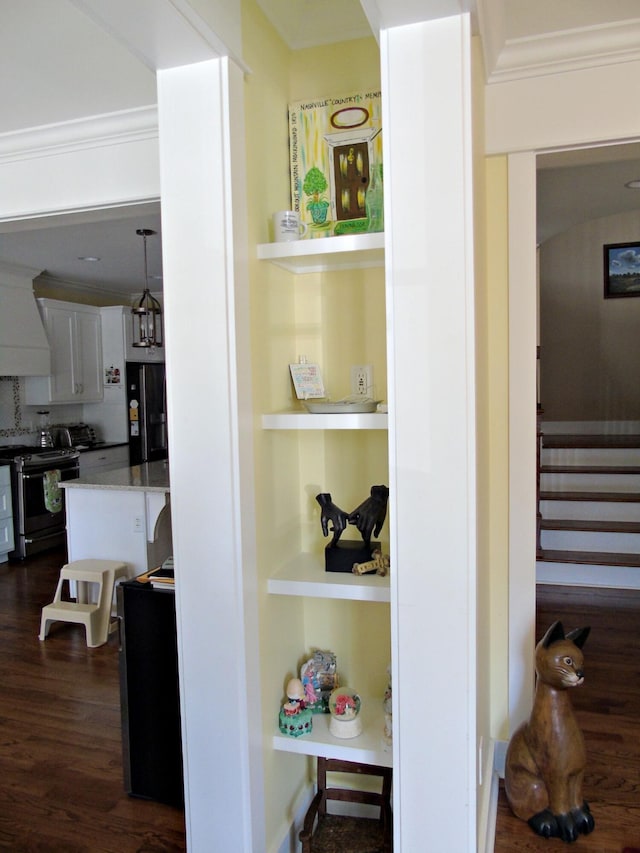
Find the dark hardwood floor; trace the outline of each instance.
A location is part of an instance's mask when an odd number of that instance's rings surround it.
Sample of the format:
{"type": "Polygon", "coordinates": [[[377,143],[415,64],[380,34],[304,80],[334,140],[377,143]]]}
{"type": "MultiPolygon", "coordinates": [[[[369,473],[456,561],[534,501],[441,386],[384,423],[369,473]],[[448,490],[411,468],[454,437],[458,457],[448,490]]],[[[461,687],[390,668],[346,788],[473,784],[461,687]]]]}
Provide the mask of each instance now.
{"type": "Polygon", "coordinates": [[[584,647],[586,676],[584,684],[572,693],[573,704],[586,741],[587,759],[584,793],[595,819],[595,830],[589,836],[581,836],[573,846],[556,839],[545,840],[535,835],[525,822],[513,817],[501,787],[497,819],[495,853],[573,850],[579,853],[620,853],[626,846],[640,847],[640,592],[632,591],[615,592],[545,586],[538,588],[537,607],[537,641],[554,619],[561,619],[566,630],[586,625],[591,625],[591,633],[584,647]]]}
{"type": "MultiPolygon", "coordinates": [[[[183,811],[162,804],[130,797],[124,792],[122,774],[117,638],[113,634],[105,646],[88,650],[82,626],[55,624],[44,644],[38,640],[41,607],[52,599],[64,553],[58,550],[20,563],[0,565],[0,849],[29,853],[175,853],[186,850],[183,811]]],[[[537,638],[556,617],[562,619],[566,629],[589,624],[592,630],[585,647],[586,683],[571,695],[586,740],[588,759],[584,790],[597,824],[591,836],[581,836],[572,849],[588,853],[620,853],[625,846],[640,846],[640,592],[613,592],[541,587],[538,593],[537,638]]],[[[565,850],[563,841],[538,839],[525,824],[512,815],[501,789],[496,830],[495,853],[565,850]]]]}
{"type": "Polygon", "coordinates": [[[105,646],[88,650],[83,626],[55,623],[45,643],[38,640],[41,607],[52,600],[60,568],[65,561],[64,551],[52,551],[20,563],[0,564],[0,850],[35,853],[175,853],[186,850],[183,810],[126,795],[123,787],[117,635],[113,634],[105,646]]]}

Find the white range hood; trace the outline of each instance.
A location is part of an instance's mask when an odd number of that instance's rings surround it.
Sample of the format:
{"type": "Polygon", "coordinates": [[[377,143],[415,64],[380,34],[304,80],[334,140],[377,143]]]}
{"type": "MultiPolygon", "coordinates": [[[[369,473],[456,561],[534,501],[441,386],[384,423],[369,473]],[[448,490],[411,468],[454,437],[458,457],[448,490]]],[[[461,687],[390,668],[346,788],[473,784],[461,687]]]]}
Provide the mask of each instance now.
{"type": "Polygon", "coordinates": [[[46,375],[50,374],[50,349],[47,337],[33,292],[33,280],[41,271],[0,262],[0,376],[23,376],[46,375]]]}

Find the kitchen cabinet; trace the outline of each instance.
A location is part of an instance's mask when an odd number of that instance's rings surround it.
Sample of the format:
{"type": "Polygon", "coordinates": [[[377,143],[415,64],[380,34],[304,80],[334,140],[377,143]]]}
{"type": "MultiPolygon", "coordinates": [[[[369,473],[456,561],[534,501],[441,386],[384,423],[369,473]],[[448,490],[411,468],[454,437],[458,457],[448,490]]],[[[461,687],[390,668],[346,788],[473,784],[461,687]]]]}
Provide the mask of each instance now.
{"type": "Polygon", "coordinates": [[[10,466],[6,465],[0,465],[0,563],[8,561],[8,553],[14,549],[14,537],[13,520],[10,471],[10,466]]]}
{"type": "Polygon", "coordinates": [[[27,404],[70,403],[98,402],[103,399],[101,316],[98,308],[92,306],[41,298],[37,300],[51,349],[51,375],[44,377],[28,377],[25,381],[25,400],[27,404]]]}
{"type": "MultiPolygon", "coordinates": [[[[312,601],[318,602],[322,619],[342,621],[335,611],[354,621],[389,620],[390,576],[364,575],[325,571],[324,556],[316,541],[309,548],[276,562],[266,582],[269,596],[297,597],[306,619],[312,601]],[[369,616],[367,607],[385,608],[369,616]]],[[[334,479],[332,455],[345,459],[343,467],[347,469],[343,486],[361,490],[363,499],[372,484],[355,461],[351,467],[351,450],[358,446],[357,456],[370,452],[365,437],[376,434],[385,436],[376,445],[377,449],[386,438],[388,417],[386,413],[356,414],[313,414],[293,407],[288,411],[264,412],[261,421],[262,429],[277,441],[277,435],[297,435],[300,459],[310,459],[321,443],[325,441],[326,470],[318,476],[334,479]]],[[[368,304],[378,301],[377,312],[384,313],[383,287],[371,287],[366,270],[384,266],[384,234],[377,233],[258,245],[257,257],[289,272],[304,286],[305,274],[364,269],[364,284],[353,283],[353,288],[362,287],[368,304]]],[[[272,745],[275,750],[314,756],[322,755],[391,767],[393,753],[383,745],[384,718],[383,691],[370,693],[354,683],[362,698],[363,734],[351,739],[338,739],[329,732],[329,714],[314,714],[312,732],[298,739],[284,735],[274,726],[272,745]]],[[[337,659],[339,677],[344,680],[343,666],[347,669],[349,682],[362,678],[367,665],[384,679],[390,658],[390,647],[380,653],[379,648],[367,662],[358,653],[337,659]]],[[[347,625],[332,637],[336,648],[346,648],[350,641],[346,639],[347,625]]],[[[343,354],[347,367],[353,352],[346,343],[343,354]]],[[[333,287],[329,275],[319,283],[319,289],[333,287]]],[[[311,616],[310,638],[317,627],[317,619],[311,616]]],[[[310,476],[303,470],[301,477],[303,490],[310,476]]],[[[317,535],[321,537],[319,512],[317,518],[317,535]]],[[[282,660],[283,672],[290,662],[282,660]]],[[[376,273],[377,281],[380,285],[380,273],[376,273]]],[[[336,503],[342,505],[336,493],[336,503]]]]}
{"type": "Polygon", "coordinates": [[[81,452],[79,460],[80,466],[80,478],[91,472],[106,471],[122,467],[127,467],[129,464],[129,451],[127,443],[119,446],[95,449],[81,452]]]}

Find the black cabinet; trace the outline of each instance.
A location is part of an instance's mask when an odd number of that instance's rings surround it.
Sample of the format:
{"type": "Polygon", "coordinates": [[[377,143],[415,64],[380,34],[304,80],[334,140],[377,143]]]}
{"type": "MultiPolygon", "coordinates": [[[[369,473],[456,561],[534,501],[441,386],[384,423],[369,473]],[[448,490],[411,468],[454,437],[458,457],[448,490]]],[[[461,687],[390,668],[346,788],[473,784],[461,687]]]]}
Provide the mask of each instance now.
{"type": "Polygon", "coordinates": [[[184,801],[177,655],[175,604],[174,589],[156,589],[150,584],[131,580],[118,586],[118,612],[121,632],[120,673],[124,772],[125,788],[130,795],[154,800],[182,807],[184,801]]]}

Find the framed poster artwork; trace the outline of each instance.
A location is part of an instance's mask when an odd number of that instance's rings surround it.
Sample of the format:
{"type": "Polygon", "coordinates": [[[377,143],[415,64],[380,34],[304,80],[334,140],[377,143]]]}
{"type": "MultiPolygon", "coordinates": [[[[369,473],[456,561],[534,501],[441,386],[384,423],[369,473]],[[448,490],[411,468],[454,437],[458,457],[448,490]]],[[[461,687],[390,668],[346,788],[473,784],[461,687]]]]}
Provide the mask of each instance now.
{"type": "Polygon", "coordinates": [[[603,249],[604,289],[604,298],[614,298],[640,296],[640,242],[628,242],[624,243],[604,244],[603,249]]]}
{"type": "Polygon", "coordinates": [[[299,213],[301,221],[308,226],[308,237],[318,237],[378,230],[370,227],[372,195],[366,191],[376,185],[376,204],[379,210],[382,204],[382,144],[381,93],[377,89],[336,97],[312,99],[289,104],[289,142],[292,209],[299,213]]]}

